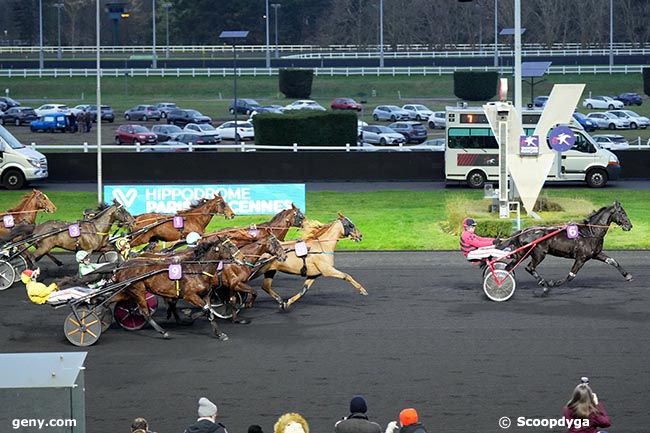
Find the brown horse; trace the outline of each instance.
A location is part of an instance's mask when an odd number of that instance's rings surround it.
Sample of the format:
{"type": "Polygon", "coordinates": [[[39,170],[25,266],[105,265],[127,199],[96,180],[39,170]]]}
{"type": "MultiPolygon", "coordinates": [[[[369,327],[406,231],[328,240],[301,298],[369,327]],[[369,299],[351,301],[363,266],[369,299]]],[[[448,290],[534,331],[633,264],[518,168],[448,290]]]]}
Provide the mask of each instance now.
{"type": "Polygon", "coordinates": [[[184,223],[182,228],[175,228],[173,224],[173,219],[174,215],[169,215],[157,213],[147,213],[137,216],[135,225],[132,231],[146,230],[131,240],[131,245],[138,245],[154,241],[176,241],[184,237],[192,231],[203,234],[207,225],[215,214],[224,215],[225,218],[230,219],[234,218],[235,214],[219,193],[211,199],[201,199],[197,204],[193,205],[187,210],[177,212],[175,216],[179,216],[183,217],[184,223]],[[145,227],[151,227],[148,231],[145,227]]]}
{"type": "Polygon", "coordinates": [[[163,260],[159,260],[140,258],[130,260],[124,263],[114,277],[115,282],[127,281],[142,275],[152,274],[134,282],[124,291],[115,296],[113,302],[130,299],[136,301],[141,312],[152,327],[166,338],[170,335],[155,322],[151,316],[146,300],[147,291],[162,297],[169,303],[170,307],[175,306],[177,299],[182,299],[199,308],[208,315],[214,334],[221,340],[227,340],[227,335],[219,330],[216,320],[217,315],[212,308],[210,300],[210,294],[215,282],[219,261],[229,261],[237,251],[237,247],[228,239],[224,240],[220,239],[216,241],[203,243],[192,250],[190,255],[184,252],[181,257],[169,256],[163,260]],[[177,280],[170,280],[167,270],[173,262],[180,263],[182,270],[182,277],[177,280]]]}
{"type": "MultiPolygon", "coordinates": [[[[56,247],[62,248],[69,251],[76,251],[81,249],[92,252],[98,250],[106,245],[109,235],[109,231],[115,221],[130,228],[135,222],[133,218],[123,206],[114,200],[110,206],[103,207],[93,218],[72,223],[53,220],[37,225],[31,235],[35,237],[43,236],[35,243],[36,249],[33,253],[28,255],[32,265],[42,257],[56,247]],[[69,228],[72,224],[78,224],[80,235],[72,238],[69,228]]],[[[59,267],[63,264],[57,259],[52,258],[59,267]]]]}
{"type": "Polygon", "coordinates": [[[340,271],[334,267],[334,254],[338,241],[348,237],[357,242],[362,241],[362,234],[348,218],[339,213],[338,218],[329,224],[319,226],[309,229],[304,240],[308,250],[307,256],[301,258],[297,256],[295,250],[297,241],[290,241],[281,243],[288,252],[286,262],[274,261],[262,267],[264,277],[262,288],[279,303],[281,309],[286,310],[306,293],[317,278],[321,276],[337,278],[347,281],[352,285],[363,295],[367,295],[367,291],[352,277],[348,274],[340,271]],[[307,276],[300,292],[284,302],[278,293],[273,290],[272,285],[273,278],[277,271],[298,275],[307,276]]]}
{"type": "MultiPolygon", "coordinates": [[[[5,212],[0,214],[0,221],[7,215],[12,215],[15,226],[26,224],[34,224],[38,212],[43,211],[47,213],[53,213],[58,209],[50,200],[48,196],[39,190],[33,189],[31,193],[24,195],[18,205],[9,209],[5,212]]],[[[2,238],[8,234],[11,230],[0,223],[0,238],[2,238]]]]}

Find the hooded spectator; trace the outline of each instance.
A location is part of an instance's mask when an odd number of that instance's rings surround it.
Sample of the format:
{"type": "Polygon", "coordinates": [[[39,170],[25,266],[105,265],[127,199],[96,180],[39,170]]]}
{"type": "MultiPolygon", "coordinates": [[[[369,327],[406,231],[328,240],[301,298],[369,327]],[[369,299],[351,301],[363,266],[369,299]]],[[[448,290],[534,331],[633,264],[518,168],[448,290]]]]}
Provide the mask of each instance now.
{"type": "Polygon", "coordinates": [[[381,427],[376,423],[369,420],[367,414],[367,403],[363,396],[357,395],[351,399],[349,408],[350,414],[337,422],[335,425],[335,433],[381,433],[381,427]]]}
{"type": "Polygon", "coordinates": [[[218,410],[217,406],[205,397],[201,397],[199,400],[198,413],[198,418],[196,422],[185,429],[184,433],[228,433],[225,426],[222,424],[217,422],[218,410]]]}

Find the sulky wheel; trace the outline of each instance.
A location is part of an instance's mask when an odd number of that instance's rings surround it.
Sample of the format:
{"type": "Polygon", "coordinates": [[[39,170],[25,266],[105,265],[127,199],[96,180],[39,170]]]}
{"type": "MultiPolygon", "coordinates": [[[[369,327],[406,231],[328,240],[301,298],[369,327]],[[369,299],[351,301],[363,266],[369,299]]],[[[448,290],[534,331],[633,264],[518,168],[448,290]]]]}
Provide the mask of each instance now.
{"type": "Polygon", "coordinates": [[[102,330],[102,324],[97,314],[88,308],[80,308],[76,310],[77,315],[73,312],[68,315],[64,323],[64,333],[69,342],[76,346],[85,347],[94,344],[100,337],[102,330]]]}
{"type": "Polygon", "coordinates": [[[4,260],[0,260],[0,291],[5,290],[12,286],[15,280],[16,276],[16,270],[10,262],[4,260]]]}
{"type": "Polygon", "coordinates": [[[23,271],[28,268],[28,263],[26,258],[21,254],[19,254],[11,259],[10,262],[14,268],[16,272],[16,278],[20,278],[19,277],[22,272],[23,271]]]}
{"type": "MultiPolygon", "coordinates": [[[[131,300],[123,301],[116,303],[114,310],[114,315],[115,319],[121,327],[127,330],[132,331],[141,329],[147,322],[145,318],[141,313],[136,302],[131,300]]],[[[156,296],[148,292],[147,291],[146,298],[150,314],[154,314],[157,307],[157,300],[156,296]]]]}
{"type": "Polygon", "coordinates": [[[212,297],[212,308],[220,319],[230,319],[233,317],[233,313],[238,313],[243,307],[249,294],[245,293],[235,292],[236,299],[234,308],[228,301],[228,291],[224,290],[225,293],[219,293],[215,296],[212,297]]]}
{"type": "Polygon", "coordinates": [[[501,269],[495,269],[494,272],[490,272],[484,277],[483,288],[486,295],[491,301],[500,302],[507,301],[514,293],[516,286],[516,282],[513,275],[505,270],[501,269]]]}
{"type": "Polygon", "coordinates": [[[120,264],[124,262],[124,260],[122,256],[116,251],[107,251],[103,252],[98,256],[97,263],[115,263],[120,264]]]}
{"type": "MultiPolygon", "coordinates": [[[[499,261],[501,262],[494,262],[493,266],[495,270],[504,270],[507,268],[507,264],[504,262],[499,261]]],[[[485,280],[485,277],[491,273],[489,266],[485,265],[483,272],[483,277],[485,280]]],[[[511,271],[514,277],[514,270],[511,271]]]]}

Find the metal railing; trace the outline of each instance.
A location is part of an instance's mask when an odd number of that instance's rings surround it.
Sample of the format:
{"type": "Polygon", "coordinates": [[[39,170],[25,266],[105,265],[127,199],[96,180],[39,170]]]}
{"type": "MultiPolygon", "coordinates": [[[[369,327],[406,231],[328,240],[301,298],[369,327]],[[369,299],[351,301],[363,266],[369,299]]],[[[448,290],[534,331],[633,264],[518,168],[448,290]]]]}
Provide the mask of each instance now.
{"type": "MultiPolygon", "coordinates": [[[[409,76],[444,75],[452,74],[457,71],[497,71],[501,73],[512,73],[512,66],[495,68],[491,66],[407,66],[405,67],[335,67],[313,68],[315,76],[394,76],[405,75],[409,76]]],[[[103,68],[101,72],[102,77],[123,77],[127,75],[131,77],[222,77],[231,76],[235,73],[232,68],[174,68],[160,69],[138,68],[103,68]]],[[[97,75],[95,69],[4,69],[0,70],[0,77],[15,78],[26,78],[31,77],[52,78],[93,77],[97,75]]],[[[569,65],[565,66],[550,66],[548,73],[553,74],[578,74],[641,73],[645,65],[615,65],[610,68],[608,65],[569,65]]],[[[279,68],[240,68],[236,70],[238,76],[277,76],[279,68]]]]}

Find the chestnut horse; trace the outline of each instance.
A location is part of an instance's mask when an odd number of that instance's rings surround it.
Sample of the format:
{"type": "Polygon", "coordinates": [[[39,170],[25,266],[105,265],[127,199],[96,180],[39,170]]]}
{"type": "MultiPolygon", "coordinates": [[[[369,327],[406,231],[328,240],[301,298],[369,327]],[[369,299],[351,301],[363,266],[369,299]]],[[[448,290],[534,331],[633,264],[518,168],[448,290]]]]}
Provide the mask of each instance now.
{"type": "Polygon", "coordinates": [[[304,240],[308,250],[307,257],[298,257],[295,250],[296,244],[300,240],[284,242],[282,244],[287,251],[287,258],[285,262],[274,261],[262,267],[261,272],[265,273],[261,288],[277,301],[281,309],[286,310],[306,293],[317,278],[321,276],[337,278],[347,281],[358,290],[361,295],[368,295],[367,291],[350,275],[340,271],[334,267],[334,254],[338,241],[348,237],[357,242],[362,241],[362,234],[355,226],[350,219],[339,213],[338,218],[329,224],[319,226],[309,229],[304,240]],[[298,275],[306,276],[301,291],[284,302],[278,293],[273,290],[272,285],[273,278],[277,271],[298,275]]]}
{"type": "MultiPolygon", "coordinates": [[[[58,209],[50,200],[48,196],[39,190],[33,189],[31,193],[24,195],[18,205],[9,209],[5,213],[0,212],[0,221],[7,215],[12,215],[14,224],[16,226],[25,224],[28,225],[34,224],[39,211],[43,211],[47,213],[53,213],[58,209]]],[[[12,230],[0,222],[0,239],[6,236],[12,230]]]]}
{"type": "MultiPolygon", "coordinates": [[[[92,219],[76,221],[79,227],[80,234],[77,238],[70,235],[69,228],[72,223],[54,220],[48,221],[37,225],[32,232],[33,237],[43,236],[42,238],[34,243],[36,250],[28,255],[32,265],[42,257],[56,247],[62,248],[69,251],[76,251],[81,249],[92,252],[97,250],[106,245],[112,225],[116,221],[130,228],[134,223],[134,219],[122,205],[114,200],[110,206],[103,207],[92,219]]],[[[57,259],[52,257],[58,267],[63,264],[57,259]]]]}
{"type": "Polygon", "coordinates": [[[173,224],[173,219],[174,215],[169,215],[157,213],[148,213],[142,214],[136,217],[136,223],[132,231],[147,230],[131,239],[131,245],[138,245],[154,241],[176,241],[184,237],[192,231],[203,234],[207,225],[215,214],[224,215],[225,218],[230,219],[234,218],[235,214],[219,193],[211,199],[202,199],[196,204],[185,210],[177,212],[175,216],[182,216],[184,220],[183,228],[175,228],[173,224]],[[151,227],[148,231],[145,227],[151,227]]]}
{"type": "Polygon", "coordinates": [[[127,281],[142,275],[153,274],[133,282],[123,291],[114,297],[113,302],[130,299],[136,301],[142,314],[152,327],[166,338],[170,337],[168,333],[154,321],[150,313],[146,300],[147,291],[163,297],[173,309],[177,300],[182,299],[199,308],[207,314],[214,333],[221,341],[228,338],[226,334],[221,332],[216,321],[217,316],[212,309],[210,298],[211,290],[215,283],[216,275],[219,262],[231,260],[237,251],[237,247],[228,239],[219,239],[215,241],[203,243],[192,250],[190,254],[183,252],[179,257],[175,255],[169,256],[162,260],[139,258],[132,259],[124,263],[114,276],[115,282],[127,281]],[[179,280],[170,280],[167,270],[172,263],[181,264],[182,274],[179,280]]]}

